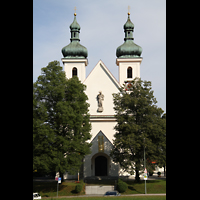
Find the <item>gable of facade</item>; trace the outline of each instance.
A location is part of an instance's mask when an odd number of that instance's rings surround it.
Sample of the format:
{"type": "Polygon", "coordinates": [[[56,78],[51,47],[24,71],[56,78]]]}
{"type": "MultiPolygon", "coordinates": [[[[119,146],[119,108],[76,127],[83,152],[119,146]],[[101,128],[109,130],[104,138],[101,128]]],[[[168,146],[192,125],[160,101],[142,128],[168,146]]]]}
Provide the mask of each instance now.
{"type": "Polygon", "coordinates": [[[87,86],[87,87],[85,92],[88,97],[88,103],[90,104],[89,111],[90,115],[114,115],[113,102],[113,98],[112,94],[114,93],[118,93],[119,91],[120,86],[118,82],[111,73],[102,61],[100,60],[91,72],[83,83],[87,86]],[[99,112],[98,109],[98,99],[97,95],[98,95],[100,91],[101,91],[104,96],[104,100],[102,100],[102,103],[103,111],[99,112]]]}

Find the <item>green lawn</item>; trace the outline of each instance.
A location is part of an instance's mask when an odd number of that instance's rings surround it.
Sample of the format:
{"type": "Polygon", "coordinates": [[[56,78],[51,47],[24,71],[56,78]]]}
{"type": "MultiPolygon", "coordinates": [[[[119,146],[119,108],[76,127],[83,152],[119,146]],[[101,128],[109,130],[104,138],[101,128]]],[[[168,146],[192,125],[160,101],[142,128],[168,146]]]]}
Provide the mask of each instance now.
{"type": "MultiPolygon", "coordinates": [[[[57,181],[53,182],[35,182],[34,180],[33,185],[33,192],[39,192],[42,197],[50,197],[57,196],[57,181]]],[[[75,193],[75,189],[76,183],[74,182],[61,182],[63,183],[59,184],[58,196],[74,196],[83,195],[86,193],[83,191],[80,193],[79,194],[75,193]]]]}
{"type": "MultiPolygon", "coordinates": [[[[57,182],[35,182],[34,180],[33,185],[33,192],[39,192],[42,197],[53,197],[57,196],[57,182]]],[[[166,180],[147,180],[146,187],[147,185],[147,194],[166,193],[166,180]]],[[[59,184],[59,189],[58,196],[74,196],[83,195],[85,194],[84,189],[81,193],[77,194],[75,193],[75,189],[76,183],[74,182],[61,182],[63,183],[59,184]]],[[[133,181],[127,181],[128,187],[127,191],[124,193],[122,194],[144,194],[144,185],[145,185],[144,181],[140,181],[140,183],[136,183],[133,181]]],[[[134,199],[136,198],[135,196],[134,199]]]]}
{"type": "MultiPolygon", "coordinates": [[[[166,179],[164,180],[147,180],[146,183],[147,194],[150,193],[148,194],[162,193],[166,193],[166,179]]],[[[122,194],[144,194],[145,190],[145,183],[144,181],[140,181],[140,183],[136,183],[133,181],[127,181],[128,187],[127,191],[124,193],[122,194]]]]}

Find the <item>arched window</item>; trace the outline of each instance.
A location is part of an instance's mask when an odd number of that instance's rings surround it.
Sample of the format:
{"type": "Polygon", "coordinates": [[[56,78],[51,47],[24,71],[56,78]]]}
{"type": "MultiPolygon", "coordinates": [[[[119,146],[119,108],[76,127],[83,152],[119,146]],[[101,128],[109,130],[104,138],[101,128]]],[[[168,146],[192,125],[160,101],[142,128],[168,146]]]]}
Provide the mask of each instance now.
{"type": "Polygon", "coordinates": [[[75,76],[79,75],[78,74],[77,68],[75,66],[72,70],[72,77],[75,76]]]}
{"type": "Polygon", "coordinates": [[[132,67],[128,67],[127,72],[127,78],[132,78],[132,67]]]}

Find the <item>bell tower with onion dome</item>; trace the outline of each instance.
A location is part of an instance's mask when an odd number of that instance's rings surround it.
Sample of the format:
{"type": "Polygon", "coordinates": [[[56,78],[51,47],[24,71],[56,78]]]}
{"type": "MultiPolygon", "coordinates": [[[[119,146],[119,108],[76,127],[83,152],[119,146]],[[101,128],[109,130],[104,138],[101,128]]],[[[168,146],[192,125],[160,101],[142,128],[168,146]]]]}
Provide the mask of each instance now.
{"type": "Polygon", "coordinates": [[[76,13],[74,13],[74,20],[70,26],[71,36],[70,41],[72,42],[66,46],[62,48],[62,53],[64,58],[61,59],[63,63],[64,67],[64,71],[66,72],[66,77],[68,78],[72,78],[73,76],[77,76],[82,83],[85,80],[86,76],[86,67],[88,63],[88,58],[87,60],[88,53],[87,48],[80,44],[79,34],[80,32],[80,26],[77,21],[76,18],[76,13]]]}
{"type": "Polygon", "coordinates": [[[124,30],[125,34],[124,43],[120,46],[117,48],[116,53],[117,58],[116,61],[117,66],[119,66],[119,81],[120,85],[126,84],[127,83],[131,81],[136,77],[139,77],[140,79],[140,65],[142,61],[142,57],[140,57],[140,56],[142,52],[142,48],[138,45],[133,42],[134,38],[133,39],[134,24],[131,22],[130,17],[130,12],[128,12],[128,17],[127,21],[124,25],[124,30]]]}

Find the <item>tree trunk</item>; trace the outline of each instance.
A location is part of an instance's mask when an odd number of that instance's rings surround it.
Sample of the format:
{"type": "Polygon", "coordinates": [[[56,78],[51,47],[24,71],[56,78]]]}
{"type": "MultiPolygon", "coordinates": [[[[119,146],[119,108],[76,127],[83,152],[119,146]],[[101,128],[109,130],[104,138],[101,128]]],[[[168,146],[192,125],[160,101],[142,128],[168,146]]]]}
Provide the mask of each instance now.
{"type": "Polygon", "coordinates": [[[140,171],[136,169],[135,171],[136,171],[135,181],[138,182],[140,181],[139,172],[140,171]]]}

